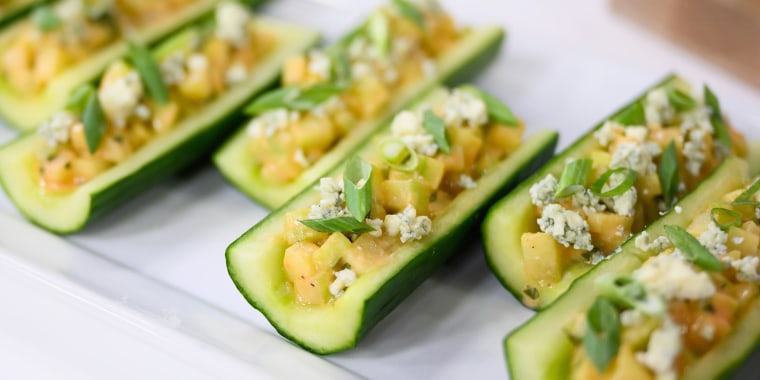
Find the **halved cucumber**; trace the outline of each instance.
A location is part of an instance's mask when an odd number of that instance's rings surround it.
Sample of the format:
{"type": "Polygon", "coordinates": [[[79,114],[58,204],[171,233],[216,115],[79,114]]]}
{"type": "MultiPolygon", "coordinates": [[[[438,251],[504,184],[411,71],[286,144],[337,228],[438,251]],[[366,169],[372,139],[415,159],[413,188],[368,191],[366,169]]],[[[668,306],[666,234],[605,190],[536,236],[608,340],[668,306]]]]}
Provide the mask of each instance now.
{"type": "MultiPolygon", "coordinates": [[[[557,283],[547,286],[530,284],[525,273],[521,241],[521,237],[524,232],[536,232],[534,208],[529,191],[532,185],[544,178],[549,174],[559,178],[568,159],[588,158],[589,152],[598,145],[592,133],[604,125],[603,121],[563,151],[506,197],[500,201],[489,211],[482,228],[486,259],[491,269],[505,288],[527,306],[537,309],[545,307],[567,290],[571,283],[591,268],[591,264],[579,264],[569,268],[557,283]],[[529,285],[535,291],[526,291],[529,285]]],[[[684,87],[689,85],[677,76],[671,75],[650,88],[651,89],[670,84],[684,87]]],[[[612,120],[645,96],[646,92],[604,120],[612,120]]]]}
{"type": "Polygon", "coordinates": [[[39,185],[39,177],[36,171],[36,152],[41,138],[34,134],[28,134],[0,148],[0,181],[11,199],[22,213],[33,222],[49,230],[59,233],[69,233],[80,229],[93,218],[115,207],[151,185],[186,166],[205,154],[221,140],[240,119],[239,108],[259,92],[272,84],[278,76],[281,64],[290,56],[300,52],[317,43],[319,39],[318,33],[302,28],[262,19],[256,19],[255,26],[275,37],[277,47],[258,63],[254,73],[243,83],[239,84],[207,105],[194,116],[179,122],[172,132],[158,137],[147,144],[127,159],[71,192],[61,193],[45,192],[39,185]]]}
{"type": "MultiPolygon", "coordinates": [[[[127,53],[127,43],[124,39],[120,39],[93,53],[84,60],[66,69],[50,82],[41,93],[31,96],[23,96],[13,90],[4,78],[0,78],[0,115],[11,126],[22,131],[32,130],[58,110],[62,109],[72,90],[83,84],[96,78],[101,74],[108,64],[127,53]]],[[[194,3],[175,11],[166,19],[159,22],[151,23],[143,29],[130,31],[128,38],[133,41],[146,45],[150,45],[188,24],[211,13],[220,0],[199,0],[194,3]]],[[[28,21],[27,17],[19,20],[0,33],[0,55],[10,37],[28,21]]]]}
{"type": "MultiPolygon", "coordinates": [[[[269,215],[229,246],[226,253],[228,271],[237,288],[254,307],[263,313],[280,334],[314,353],[327,354],[351,348],[461,246],[471,228],[476,226],[482,215],[492,202],[526,177],[552,155],[557,139],[557,132],[539,132],[528,139],[508,158],[494,166],[489,172],[479,179],[477,187],[459,195],[433,223],[433,231],[422,240],[405,243],[401,249],[390,254],[388,262],[381,267],[359,277],[344,294],[333,302],[320,306],[307,306],[298,302],[292,292],[286,290],[287,279],[283,266],[283,256],[288,243],[278,237],[283,233],[285,213],[319,202],[319,194],[309,188],[269,215]]],[[[360,156],[370,155],[376,146],[370,140],[357,151],[360,156]]],[[[339,166],[326,175],[337,176],[343,168],[339,166]]],[[[387,132],[390,125],[386,125],[379,133],[387,132]]],[[[435,92],[430,96],[440,96],[440,92],[435,92]]]]}
{"type": "MultiPolygon", "coordinates": [[[[499,50],[504,33],[500,27],[481,27],[466,30],[458,43],[437,59],[436,74],[404,89],[394,95],[393,100],[384,111],[371,119],[358,124],[329,151],[292,182],[285,184],[277,183],[262,177],[253,165],[246,130],[242,128],[214,155],[213,161],[222,174],[235,186],[254,200],[271,209],[279,207],[314,181],[320,178],[393,116],[413,100],[442,82],[453,84],[466,80],[488,63],[499,50]]],[[[342,39],[347,40],[355,31],[342,39]]]]}
{"type": "MultiPolygon", "coordinates": [[[[636,248],[634,239],[629,239],[622,247],[621,251],[599,265],[575,282],[566,293],[545,310],[539,313],[505,339],[504,345],[510,376],[513,380],[528,379],[568,379],[572,358],[573,345],[564,329],[578,314],[587,310],[598,296],[595,286],[595,279],[605,273],[628,274],[643,264],[650,254],[636,248]]],[[[682,212],[671,211],[650,225],[646,230],[651,239],[665,235],[664,225],[687,226],[695,216],[703,212],[706,206],[731,191],[745,185],[748,180],[746,163],[739,158],[729,157],[705,180],[693,191],[678,203],[682,212]]],[[[747,357],[760,339],[760,303],[756,302],[749,312],[735,328],[733,333],[725,339],[685,373],[683,379],[713,379],[725,374],[747,357]]]]}

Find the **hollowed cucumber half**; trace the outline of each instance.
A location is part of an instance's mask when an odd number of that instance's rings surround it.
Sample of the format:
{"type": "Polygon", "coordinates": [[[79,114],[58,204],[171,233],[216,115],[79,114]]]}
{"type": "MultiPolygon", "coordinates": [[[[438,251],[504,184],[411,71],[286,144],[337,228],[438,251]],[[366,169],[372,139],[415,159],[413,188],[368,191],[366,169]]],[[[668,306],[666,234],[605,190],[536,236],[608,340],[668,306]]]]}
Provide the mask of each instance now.
{"type": "Polygon", "coordinates": [[[240,121],[240,107],[250,101],[253,96],[270,86],[277,79],[281,65],[287,58],[312,46],[318,42],[319,34],[313,31],[265,19],[257,19],[255,25],[275,38],[276,46],[267,56],[257,63],[255,70],[245,82],[239,84],[206,105],[194,115],[178,123],[171,132],[157,137],[125,160],[72,191],[59,193],[44,191],[40,186],[36,153],[40,142],[40,135],[27,134],[0,148],[0,180],[7,194],[21,212],[32,222],[56,233],[69,233],[81,229],[91,220],[128,200],[151,185],[182,169],[207,153],[229,133],[230,129],[240,121]]]}

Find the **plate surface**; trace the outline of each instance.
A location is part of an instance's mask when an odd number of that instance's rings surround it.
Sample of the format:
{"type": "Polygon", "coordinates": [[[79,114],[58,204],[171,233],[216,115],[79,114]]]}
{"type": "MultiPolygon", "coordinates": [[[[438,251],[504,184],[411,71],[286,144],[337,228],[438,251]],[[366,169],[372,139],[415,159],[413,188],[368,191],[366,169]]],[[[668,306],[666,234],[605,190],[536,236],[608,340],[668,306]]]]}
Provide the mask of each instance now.
{"type": "MultiPolygon", "coordinates": [[[[190,348],[178,353],[187,365],[232,368],[247,373],[291,378],[306,373],[311,377],[334,378],[359,376],[370,378],[416,379],[433,376],[442,379],[459,379],[474,375],[486,378],[506,378],[501,342],[505,335],[532,315],[507,293],[487,270],[478,234],[473,234],[463,250],[374,329],[356,350],[325,358],[337,367],[297,349],[278,337],[262,316],[245,302],[227,276],[223,252],[230,242],[266,215],[266,211],[234,190],[208,163],[196,171],[167,181],[75,235],[59,240],[21,221],[7,199],[0,194],[0,266],[0,274],[22,268],[10,283],[29,290],[9,299],[12,306],[28,308],[25,298],[48,287],[52,298],[85,295],[95,314],[118,320],[138,320],[138,331],[159,331],[142,340],[166,342],[168,351],[189,337],[216,354],[196,362],[190,348]],[[60,293],[55,281],[66,283],[72,291],[60,293]]],[[[561,131],[560,147],[565,147],[604,116],[674,69],[695,83],[708,82],[720,97],[723,108],[735,126],[753,139],[760,139],[760,94],[692,55],[614,16],[602,0],[527,2],[523,1],[443,0],[461,24],[501,24],[509,31],[501,57],[474,82],[505,100],[526,123],[529,131],[547,128],[561,131]]],[[[261,8],[261,14],[318,28],[330,41],[352,27],[380,2],[278,0],[261,8]]],[[[0,128],[0,144],[14,137],[9,129],[0,128]]],[[[97,351],[86,338],[76,347],[97,351]]],[[[22,319],[0,319],[0,323],[27,323],[22,319]]],[[[86,359],[77,368],[89,368],[86,359]]],[[[231,371],[219,377],[233,377],[231,371]]]]}

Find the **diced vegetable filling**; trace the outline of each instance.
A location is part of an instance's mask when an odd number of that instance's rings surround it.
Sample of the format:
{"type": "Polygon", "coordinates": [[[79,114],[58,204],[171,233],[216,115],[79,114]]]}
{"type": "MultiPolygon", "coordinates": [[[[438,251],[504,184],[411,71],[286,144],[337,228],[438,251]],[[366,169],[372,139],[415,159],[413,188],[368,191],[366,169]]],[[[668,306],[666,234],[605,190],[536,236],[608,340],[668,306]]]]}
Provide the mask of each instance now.
{"type": "Polygon", "coordinates": [[[42,137],[38,154],[40,182],[43,189],[57,191],[69,191],[89,181],[104,171],[125,160],[151,140],[172,130],[178,123],[194,114],[234,86],[246,80],[258,61],[271,49],[275,42],[271,36],[256,28],[251,13],[238,2],[224,2],[217,6],[215,21],[211,24],[189,29],[168,41],[153,54],[138,46],[131,46],[128,60],[114,63],[106,71],[96,89],[87,84],[73,92],[65,110],[58,113],[39,127],[38,133],[42,137]]]}
{"type": "Polygon", "coordinates": [[[293,89],[301,89],[301,93],[295,92],[289,97],[260,108],[252,113],[259,114],[247,126],[254,169],[266,179],[285,183],[292,181],[319,159],[357,124],[375,117],[385,110],[393,100],[393,94],[425,77],[435,75],[436,60],[458,40],[460,35],[450,16],[443,11],[436,1],[416,1],[398,0],[374,12],[365,27],[349,40],[332,50],[326,51],[315,50],[292,58],[283,67],[283,85],[293,89]]]}
{"type": "Polygon", "coordinates": [[[309,305],[321,305],[334,302],[365,274],[382,266],[393,259],[393,253],[403,246],[423,239],[435,229],[434,222],[458,195],[477,187],[479,179],[518,147],[525,127],[504,106],[489,95],[468,87],[453,90],[437,101],[398,114],[391,124],[390,131],[375,138],[373,152],[360,158],[354,157],[348,161],[343,177],[323,177],[317,189],[321,195],[320,201],[306,208],[286,213],[283,238],[287,245],[284,254],[283,267],[296,301],[309,305]],[[499,119],[493,114],[508,115],[499,119]]]}
{"type": "Polygon", "coordinates": [[[746,155],[746,144],[742,135],[727,126],[721,115],[717,101],[706,86],[704,95],[689,95],[675,83],[649,91],[643,101],[636,103],[615,119],[609,120],[594,133],[597,144],[587,155],[568,161],[560,178],[550,174],[529,188],[537,219],[535,232],[524,233],[521,238],[525,273],[529,283],[525,295],[535,294],[538,288],[551,286],[562,280],[565,274],[580,266],[593,265],[611,254],[633,233],[639,231],[697,185],[729,154],[746,155]]]}
{"type": "Polygon", "coordinates": [[[86,59],[128,33],[132,29],[146,23],[161,23],[182,7],[189,6],[199,0],[181,0],[159,1],[129,0],[110,1],[104,0],[63,0],[52,5],[39,5],[28,18],[0,48],[2,61],[0,67],[0,75],[13,91],[22,96],[32,96],[44,90],[49,82],[66,69],[86,59]]]}
{"type": "Polygon", "coordinates": [[[686,229],[675,226],[665,226],[667,235],[652,239],[643,233],[635,241],[636,247],[654,255],[629,276],[608,275],[598,278],[596,285],[600,295],[588,313],[580,314],[566,330],[576,344],[571,379],[675,379],[729,335],[757,300],[760,282],[758,271],[760,238],[758,190],[760,182],[756,182],[752,187],[727,194],[720,202],[696,217],[686,229]]]}

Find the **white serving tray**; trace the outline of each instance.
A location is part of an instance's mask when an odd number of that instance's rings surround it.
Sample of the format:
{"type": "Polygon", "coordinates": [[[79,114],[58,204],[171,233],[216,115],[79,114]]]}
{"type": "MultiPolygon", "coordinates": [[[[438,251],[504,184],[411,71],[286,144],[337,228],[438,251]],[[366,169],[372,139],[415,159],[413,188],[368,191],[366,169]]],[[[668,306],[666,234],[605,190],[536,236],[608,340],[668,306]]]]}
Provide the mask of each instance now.
{"type": "MultiPolygon", "coordinates": [[[[16,366],[0,368],[0,378],[10,368],[14,378],[44,378],[45,372],[25,371],[23,364],[67,354],[72,377],[100,377],[113,355],[122,355],[144,365],[109,375],[113,378],[157,377],[162,373],[192,373],[191,378],[330,378],[416,379],[427,377],[446,379],[507,377],[502,348],[502,337],[533,315],[504,290],[487,269],[477,232],[454,258],[379,324],[354,351],[320,358],[304,352],[278,336],[259,313],[245,302],[227,276],[224,257],[225,246],[266,215],[266,210],[241,195],[208,164],[194,172],[170,179],[73,236],[57,238],[23,221],[3,194],[0,199],[0,287],[14,287],[0,291],[6,307],[25,311],[0,316],[0,353],[11,352],[20,359],[16,366]],[[46,339],[37,336],[49,349],[12,350],[46,318],[30,317],[49,312],[49,331],[68,331],[70,335],[46,339]],[[104,339],[124,344],[112,352],[97,344],[104,339]],[[29,297],[50,301],[30,306],[29,297]],[[7,339],[2,330],[18,331],[7,339]]],[[[740,83],[699,59],[613,16],[602,0],[525,2],[521,1],[443,0],[463,24],[497,23],[509,30],[501,57],[474,82],[505,100],[528,125],[528,131],[547,128],[560,130],[563,148],[598,121],[674,69],[696,83],[707,81],[719,96],[734,125],[754,139],[760,139],[760,93],[740,83]]],[[[379,2],[279,0],[262,7],[261,14],[319,28],[330,41],[359,22],[379,2]]],[[[8,129],[0,128],[0,144],[15,136],[8,129]]]]}

